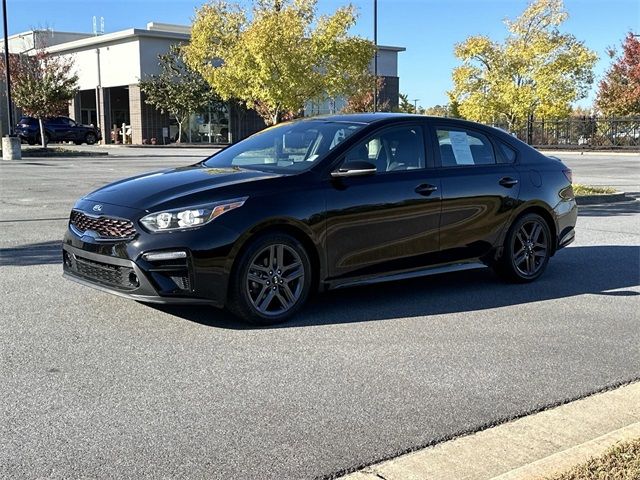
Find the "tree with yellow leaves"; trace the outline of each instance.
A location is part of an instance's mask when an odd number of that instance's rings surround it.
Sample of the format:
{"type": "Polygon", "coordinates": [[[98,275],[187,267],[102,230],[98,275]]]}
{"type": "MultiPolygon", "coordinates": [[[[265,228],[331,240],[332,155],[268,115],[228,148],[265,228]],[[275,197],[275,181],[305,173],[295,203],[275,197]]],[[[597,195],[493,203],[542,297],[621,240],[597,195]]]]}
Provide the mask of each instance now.
{"type": "Polygon", "coordinates": [[[355,9],[351,6],[340,8],[331,16],[316,16],[316,0],[256,0],[251,18],[238,3],[214,0],[198,9],[192,29],[191,43],[186,49],[187,64],[201,73],[219,95],[226,100],[233,98],[241,101],[258,112],[268,125],[277,124],[285,115],[301,110],[307,101],[353,96],[368,74],[368,66],[374,54],[374,46],[370,41],[348,35],[348,31],[355,22],[355,9]]]}
{"type": "Polygon", "coordinates": [[[465,118],[486,123],[505,123],[514,131],[532,117],[555,118],[567,117],[570,113],[572,103],[586,96],[593,81],[593,68],[598,56],[572,35],[559,32],[559,26],[568,18],[562,0],[534,0],[516,21],[505,21],[510,33],[503,43],[495,42],[485,36],[471,36],[455,47],[455,54],[463,63],[453,71],[454,89],[448,93],[451,100],[459,103],[459,111],[465,118]]]}

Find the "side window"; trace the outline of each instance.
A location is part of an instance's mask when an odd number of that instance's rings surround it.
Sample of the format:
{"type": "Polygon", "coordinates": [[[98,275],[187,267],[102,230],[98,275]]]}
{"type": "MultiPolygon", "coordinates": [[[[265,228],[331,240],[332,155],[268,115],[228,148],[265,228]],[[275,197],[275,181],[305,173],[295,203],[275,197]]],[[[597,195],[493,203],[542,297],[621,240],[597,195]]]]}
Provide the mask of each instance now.
{"type": "Polygon", "coordinates": [[[375,165],[378,173],[420,169],[425,167],[425,153],[422,129],[417,126],[404,126],[384,130],[357,145],[347,152],[345,156],[345,162],[358,161],[367,161],[375,165]]]}
{"type": "Polygon", "coordinates": [[[456,128],[447,129],[439,127],[436,131],[438,139],[442,167],[459,166],[482,165],[491,165],[496,163],[496,159],[491,142],[485,135],[474,131],[456,128]]]}
{"type": "Polygon", "coordinates": [[[49,123],[57,127],[68,127],[69,125],[68,119],[64,117],[53,117],[50,121],[49,123]]]}
{"type": "Polygon", "coordinates": [[[504,163],[508,163],[510,164],[515,162],[516,158],[517,155],[515,150],[506,144],[502,142],[498,142],[502,155],[504,159],[504,163]]]}
{"type": "Polygon", "coordinates": [[[354,126],[349,126],[347,127],[337,129],[333,136],[331,143],[329,147],[330,150],[334,148],[339,144],[354,133],[358,128],[354,126]]]}

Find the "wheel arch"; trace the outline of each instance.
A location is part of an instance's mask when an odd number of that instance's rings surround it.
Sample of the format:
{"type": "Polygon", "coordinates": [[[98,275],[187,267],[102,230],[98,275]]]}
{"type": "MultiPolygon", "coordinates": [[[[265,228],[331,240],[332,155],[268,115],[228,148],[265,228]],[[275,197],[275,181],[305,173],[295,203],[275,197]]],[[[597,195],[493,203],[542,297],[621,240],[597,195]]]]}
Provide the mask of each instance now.
{"type": "Polygon", "coordinates": [[[229,279],[234,274],[238,264],[238,260],[254,238],[271,233],[283,233],[291,236],[300,242],[308,253],[312,268],[312,291],[317,291],[322,278],[324,278],[325,264],[319,247],[313,240],[313,233],[308,226],[292,219],[274,219],[256,225],[248,230],[237,240],[228,257],[227,271],[229,272],[229,279]]]}
{"type": "Polygon", "coordinates": [[[553,256],[557,250],[558,234],[558,228],[553,214],[553,210],[543,203],[530,203],[524,205],[513,217],[507,230],[506,228],[502,242],[503,242],[508,232],[518,219],[527,214],[533,213],[537,214],[543,218],[547,224],[550,230],[552,240],[551,251],[551,256],[553,256]]]}

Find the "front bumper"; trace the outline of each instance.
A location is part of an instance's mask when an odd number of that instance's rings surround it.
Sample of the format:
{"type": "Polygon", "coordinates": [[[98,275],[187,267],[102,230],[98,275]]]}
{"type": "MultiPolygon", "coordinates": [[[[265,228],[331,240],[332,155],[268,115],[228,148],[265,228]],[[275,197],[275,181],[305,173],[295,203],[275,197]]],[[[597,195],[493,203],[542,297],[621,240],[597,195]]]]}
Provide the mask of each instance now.
{"type": "MultiPolygon", "coordinates": [[[[169,293],[162,294],[160,286],[153,279],[150,271],[146,271],[133,261],[89,252],[69,245],[63,245],[63,277],[88,287],[140,302],[164,304],[189,304],[223,306],[217,299],[209,299],[192,296],[193,292],[190,287],[191,283],[173,286],[168,288],[169,293]],[[181,290],[177,286],[188,287],[181,290]]],[[[165,289],[169,282],[167,278],[164,282],[165,289]]]]}
{"type": "MultiPolygon", "coordinates": [[[[93,253],[65,244],[63,244],[63,276],[80,284],[122,297],[146,303],[167,304],[207,304],[220,306],[215,300],[199,298],[189,295],[191,282],[179,285],[175,285],[170,294],[165,297],[160,293],[157,282],[134,261],[93,253]],[[183,292],[179,292],[178,286],[186,287],[183,292]],[[180,293],[185,294],[189,296],[180,296],[180,293]]],[[[165,287],[170,282],[164,281],[165,287]]]]}
{"type": "Polygon", "coordinates": [[[16,131],[15,133],[18,138],[22,141],[27,141],[25,142],[31,141],[35,142],[37,137],[36,138],[36,133],[31,132],[27,131],[16,131]]]}
{"type": "Polygon", "coordinates": [[[141,269],[133,262],[124,260],[117,263],[113,263],[115,259],[94,254],[65,245],[63,249],[65,261],[63,265],[63,276],[84,286],[140,302],[166,304],[192,304],[217,305],[216,302],[200,298],[184,297],[162,297],[146,278],[141,269]],[[102,264],[106,270],[110,270],[107,266],[125,268],[133,272],[140,283],[137,288],[119,288],[108,282],[100,281],[94,276],[89,276],[78,271],[77,262],[88,260],[102,264]]]}
{"type": "MultiPolygon", "coordinates": [[[[147,303],[176,304],[207,304],[221,307],[225,305],[229,274],[232,263],[231,251],[237,239],[236,233],[218,224],[212,224],[187,232],[178,232],[163,234],[151,234],[138,227],[132,238],[107,240],[94,236],[92,232],[82,232],[69,225],[63,240],[63,274],[67,278],[88,286],[123,297],[147,303]],[[167,259],[149,258],[149,253],[164,253],[174,251],[184,252],[184,258],[167,259]]],[[[101,215],[123,219],[136,218],[141,214],[128,208],[102,203],[101,215]]],[[[76,205],[75,209],[90,215],[97,216],[91,211],[96,202],[80,201],[76,205]]]]}

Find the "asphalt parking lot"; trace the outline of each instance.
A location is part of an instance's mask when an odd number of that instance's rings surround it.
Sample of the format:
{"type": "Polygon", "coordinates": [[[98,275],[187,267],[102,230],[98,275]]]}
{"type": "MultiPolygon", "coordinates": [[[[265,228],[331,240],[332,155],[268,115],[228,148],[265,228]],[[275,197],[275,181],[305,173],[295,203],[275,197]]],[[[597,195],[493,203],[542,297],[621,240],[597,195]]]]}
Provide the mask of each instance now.
{"type": "MultiPolygon", "coordinates": [[[[554,256],[544,277],[532,285],[506,285],[487,269],[337,291],[318,296],[293,322],[274,328],[250,329],[223,312],[206,308],[155,308],[85,288],[61,278],[59,242],[65,230],[68,213],[76,198],[108,181],[152,169],[195,163],[205,151],[192,149],[155,155],[152,150],[122,149],[105,158],[31,158],[0,165],[0,478],[129,478],[292,479],[329,477],[410,450],[640,378],[640,209],[637,202],[584,207],[580,210],[576,242],[554,256]]],[[[566,154],[578,182],[615,185],[632,192],[640,192],[640,155],[591,157],[566,154]]]]}

